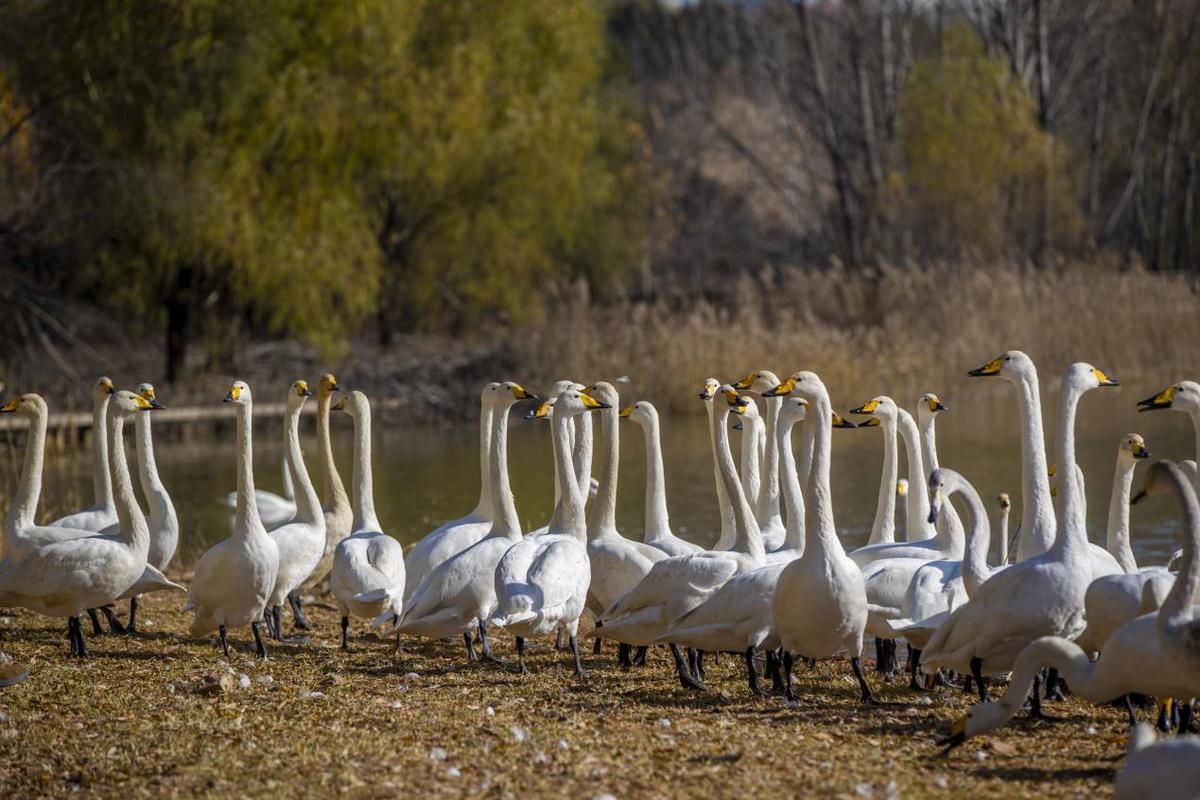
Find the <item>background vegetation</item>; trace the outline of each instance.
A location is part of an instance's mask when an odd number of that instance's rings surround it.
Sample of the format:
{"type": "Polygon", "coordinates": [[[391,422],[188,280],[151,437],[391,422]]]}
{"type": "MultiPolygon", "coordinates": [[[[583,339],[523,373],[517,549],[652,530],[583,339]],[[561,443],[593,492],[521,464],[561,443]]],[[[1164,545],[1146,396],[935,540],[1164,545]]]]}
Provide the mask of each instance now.
{"type": "MultiPolygon", "coordinates": [[[[803,329],[803,342],[868,343],[890,364],[898,338],[909,348],[934,296],[948,311],[973,311],[971,347],[1044,339],[1063,295],[1078,296],[1080,324],[1059,326],[1063,349],[1106,342],[1171,360],[1190,339],[1162,336],[1162,320],[1089,317],[1117,295],[1162,297],[1182,326],[1192,324],[1200,251],[1195,235],[1200,116],[1193,90],[1200,75],[1196,1],[1000,0],[661,3],[654,0],[532,0],[522,3],[265,0],[248,9],[215,0],[54,2],[8,0],[0,8],[0,288],[10,311],[0,322],[0,370],[11,383],[87,377],[137,351],[146,376],[177,382],[191,374],[252,369],[261,343],[293,339],[330,361],[444,335],[474,343],[490,358],[503,331],[515,366],[537,371],[565,361],[583,370],[676,346],[627,321],[656,319],[665,331],[748,324],[758,357],[778,363],[778,331],[803,329]],[[592,333],[587,365],[562,353],[564,309],[592,333]],[[1139,339],[1134,324],[1157,332],[1139,339]]],[[[683,369],[726,360],[720,338],[694,332],[683,369]]],[[[786,355],[821,369],[835,346],[811,349],[797,340],[786,355]]]]}

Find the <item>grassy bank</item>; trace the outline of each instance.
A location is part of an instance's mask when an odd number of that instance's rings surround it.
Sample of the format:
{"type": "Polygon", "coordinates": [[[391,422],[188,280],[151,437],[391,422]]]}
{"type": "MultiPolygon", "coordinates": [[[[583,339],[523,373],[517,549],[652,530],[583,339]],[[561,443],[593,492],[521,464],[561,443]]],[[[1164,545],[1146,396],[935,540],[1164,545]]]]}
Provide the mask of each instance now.
{"type": "MultiPolygon", "coordinates": [[[[84,794],[95,797],[188,796],[426,796],[723,797],[772,796],[851,797],[1094,797],[1106,793],[1124,746],[1123,711],[1070,701],[1053,708],[1067,720],[1057,724],[1020,722],[943,758],[934,742],[968,703],[960,692],[944,690],[925,698],[896,686],[881,691],[894,705],[878,710],[863,709],[845,661],[823,661],[814,672],[797,669],[799,708],[788,708],[780,697],[755,702],[747,697],[741,660],[730,656],[710,668],[711,693],[699,695],[678,688],[665,652],[652,652],[647,668],[624,671],[616,666],[614,650],[584,658],[590,674],[585,683],[574,682],[566,658],[543,643],[532,650],[529,675],[523,678],[498,667],[463,663],[460,646],[416,643],[393,657],[390,644],[365,635],[352,639],[352,653],[339,652],[336,615],[329,607],[314,608],[315,631],[308,643],[276,646],[265,664],[254,660],[247,630],[231,635],[237,650],[227,666],[215,640],[188,641],[180,597],[145,597],[146,632],[139,639],[89,638],[94,657],[80,664],[67,659],[59,622],[20,611],[0,622],[0,648],[32,667],[28,681],[0,692],[0,797],[23,798],[84,794]],[[200,688],[203,678],[228,674],[225,687],[200,688]]],[[[512,641],[501,635],[497,651],[510,655],[512,641]]]]}

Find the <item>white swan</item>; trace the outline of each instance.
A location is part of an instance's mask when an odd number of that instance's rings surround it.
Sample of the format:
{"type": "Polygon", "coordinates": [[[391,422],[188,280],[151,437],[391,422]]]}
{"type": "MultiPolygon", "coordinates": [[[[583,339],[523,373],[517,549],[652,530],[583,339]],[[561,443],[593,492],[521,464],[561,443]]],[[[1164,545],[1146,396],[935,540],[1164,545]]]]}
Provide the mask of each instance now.
{"type": "Polygon", "coordinates": [[[740,434],[739,463],[739,473],[743,490],[752,507],[756,504],[762,488],[761,454],[763,441],[765,436],[765,424],[756,404],[752,398],[738,396],[731,386],[729,392],[734,396],[742,398],[744,411],[735,424],[735,428],[740,434]]]}
{"type": "Polygon", "coordinates": [[[252,395],[247,383],[238,380],[232,386],[224,401],[234,404],[237,412],[237,466],[238,502],[232,536],[207,550],[197,563],[184,611],[195,612],[190,634],[195,637],[218,629],[225,655],[228,659],[227,628],[250,625],[254,635],[257,655],[265,659],[266,653],[259,630],[259,622],[275,584],[279,562],[279,551],[274,539],[269,537],[259,517],[254,495],[252,447],[252,395]]]}
{"type": "Polygon", "coordinates": [[[897,408],[891,397],[879,396],[851,410],[851,414],[869,415],[868,419],[858,427],[878,427],[882,430],[884,454],[876,510],[867,545],[889,544],[895,542],[895,528],[898,463],[896,415],[897,408]]]}
{"type": "Polygon", "coordinates": [[[120,528],[115,535],[93,535],[44,544],[16,559],[8,559],[0,570],[0,606],[19,606],[47,616],[67,617],[72,656],[86,657],[87,653],[78,616],[87,609],[105,606],[119,598],[144,575],[149,547],[149,531],[135,497],[125,456],[123,433],[125,419],[138,412],[151,410],[151,406],[145,399],[131,392],[121,391],[111,395],[106,421],[96,432],[98,440],[107,436],[113,441],[107,453],[109,470],[116,483],[116,511],[120,528]]]}
{"type": "Polygon", "coordinates": [[[339,610],[342,636],[341,649],[349,650],[348,629],[350,616],[372,618],[385,613],[390,619],[402,613],[406,577],[403,549],[398,541],[384,532],[376,515],[373,497],[373,472],[371,460],[371,414],[369,400],[361,391],[352,391],[332,408],[349,414],[354,426],[352,490],[352,534],[336,543],[330,575],[330,585],[339,610]]]}
{"type": "Polygon", "coordinates": [[[803,554],[805,538],[805,503],[800,486],[800,481],[792,441],[792,432],[795,426],[807,419],[808,402],[800,397],[780,398],[782,402],[777,413],[775,430],[780,464],[780,479],[787,517],[784,540],[779,548],[766,554],[766,560],[771,563],[785,563],[803,554]]]}
{"type": "MultiPolygon", "coordinates": [[[[929,502],[927,492],[928,473],[922,453],[921,435],[911,414],[902,407],[897,406],[897,427],[901,442],[905,449],[909,490],[906,499],[907,505],[905,538],[907,542],[931,541],[939,533],[934,524],[929,521],[927,512],[929,502]]],[[[942,531],[944,541],[961,542],[965,539],[962,527],[955,516],[950,530],[942,531]]]]}
{"type": "Polygon", "coordinates": [[[285,446],[294,484],[297,490],[297,513],[290,522],[269,532],[278,549],[278,566],[275,585],[268,601],[267,631],[276,639],[282,639],[281,607],[295,589],[303,583],[317,567],[323,555],[326,538],[324,514],[308,473],[299,441],[299,420],[304,403],[312,394],[305,380],[292,382],[287,395],[287,412],[284,429],[285,446]]]}
{"type": "MultiPolygon", "coordinates": [[[[355,516],[351,501],[337,468],[333,455],[330,433],[330,413],[333,402],[333,396],[339,389],[335,375],[326,372],[320,378],[317,388],[317,406],[316,429],[317,455],[321,484],[321,502],[325,520],[326,538],[324,551],[320,562],[308,579],[301,585],[301,589],[313,589],[330,574],[334,555],[338,544],[352,532],[355,516]]],[[[294,622],[298,628],[306,630],[311,627],[303,614],[298,592],[294,592],[289,598],[293,609],[294,622]]]]}
{"type": "MultiPolygon", "coordinates": [[[[925,393],[918,399],[916,415],[920,438],[923,467],[927,476],[940,467],[940,462],[937,451],[935,423],[939,415],[949,411],[949,407],[934,393],[925,393]]],[[[953,504],[945,504],[935,523],[939,530],[948,525],[953,525],[962,531],[963,525],[953,504]]],[[[922,509],[909,509],[910,514],[914,511],[919,514],[924,513],[922,509]]]]}
{"type": "MultiPolygon", "coordinates": [[[[568,429],[572,466],[580,476],[588,471],[588,477],[580,477],[578,483],[584,502],[598,490],[598,483],[593,484],[590,474],[593,452],[593,427],[590,415],[584,415],[577,419],[572,417],[568,422],[568,429]]],[[[565,378],[553,384],[546,399],[526,415],[527,419],[551,420],[551,411],[558,396],[567,391],[584,391],[584,385],[565,378]]],[[[559,466],[555,461],[554,468],[554,507],[558,506],[563,496],[563,477],[560,473],[559,466]]],[[[549,531],[549,523],[531,531],[526,536],[541,536],[549,531]]]]}
{"type": "Polygon", "coordinates": [[[1148,797],[1157,800],[1196,800],[1196,787],[1200,785],[1200,736],[1177,736],[1158,741],[1153,727],[1145,723],[1140,723],[1131,729],[1126,766],[1117,772],[1114,788],[1114,800],[1143,800],[1148,797]]]}
{"type": "Polygon", "coordinates": [[[591,571],[589,607],[596,613],[600,613],[625,594],[644,578],[654,564],[668,557],[666,553],[642,542],[629,539],[620,534],[616,525],[616,503],[619,469],[619,396],[615,387],[606,382],[597,382],[586,390],[587,394],[604,406],[600,413],[600,438],[604,457],[598,492],[587,523],[587,548],[591,571]]]}
{"type": "Polygon", "coordinates": [[[773,600],[773,618],[784,652],[785,681],[788,701],[796,702],[791,677],[794,654],[810,658],[828,657],[845,648],[849,653],[852,669],[859,683],[863,702],[874,703],[875,699],[862,671],[860,660],[863,634],[867,617],[867,601],[861,570],[845,554],[835,528],[829,477],[832,410],[827,390],[815,373],[804,371],[793,374],[779,386],[767,391],[766,396],[786,396],[794,394],[808,401],[814,440],[810,496],[806,497],[806,540],[803,555],[785,565],[778,579],[773,600]]]}
{"type": "MultiPolygon", "coordinates": [[[[762,482],[755,511],[767,550],[771,552],[786,546],[784,542],[786,529],[781,512],[780,461],[781,455],[778,445],[777,429],[781,398],[764,398],[765,413],[764,418],[765,445],[763,450],[762,473],[762,482]]],[[[758,369],[733,386],[736,390],[753,392],[760,395],[780,383],[779,378],[772,371],[758,369]]]]}
{"type": "Polygon", "coordinates": [[[489,476],[487,483],[492,496],[489,503],[494,519],[489,534],[471,547],[445,561],[430,573],[410,598],[397,630],[404,633],[433,637],[464,636],[468,660],[476,660],[472,635],[477,629],[480,635],[484,659],[494,661],[485,625],[497,605],[496,578],[497,565],[510,547],[521,541],[521,531],[509,480],[507,438],[509,410],[519,401],[536,398],[515,382],[496,383],[488,399],[488,416],[494,426],[489,451],[489,476]]]}
{"type": "Polygon", "coordinates": [[[94,504],[89,508],[60,518],[48,523],[47,527],[76,529],[84,531],[97,532],[117,522],[108,455],[109,443],[106,438],[106,410],[114,389],[110,377],[100,377],[93,389],[93,471],[94,504]]]}
{"type": "Polygon", "coordinates": [[[490,401],[499,384],[493,382],[485,385],[480,393],[480,494],[475,508],[467,515],[444,523],[424,536],[410,548],[405,558],[405,568],[407,577],[405,601],[411,596],[425,576],[448,558],[464,550],[487,536],[492,527],[493,511],[491,504],[491,494],[488,484],[488,465],[493,432],[490,401]]]}
{"type": "Polygon", "coordinates": [[[1023,351],[1008,351],[981,367],[969,371],[968,375],[974,377],[997,376],[1015,385],[1018,389],[1022,439],[1021,461],[1022,465],[1022,517],[1019,528],[1020,535],[1015,560],[1019,562],[1045,552],[1055,540],[1056,524],[1051,496],[1037,371],[1031,359],[1023,351]]]}
{"type": "Polygon", "coordinates": [[[556,397],[551,416],[554,456],[563,480],[563,500],[556,506],[547,534],[527,538],[511,546],[500,560],[495,573],[497,604],[490,621],[511,631],[516,637],[519,669],[524,673],[524,639],[560,631],[567,633],[574,658],[576,677],[584,677],[577,639],[579,617],[584,610],[590,579],[583,494],[571,460],[569,419],[607,406],[574,388],[556,397]]]}
{"type": "Polygon", "coordinates": [[[710,445],[713,453],[713,469],[718,503],[720,527],[718,539],[711,549],[718,551],[729,550],[734,546],[736,535],[732,506],[729,500],[721,473],[713,425],[713,420],[716,413],[716,406],[713,402],[721,383],[714,378],[706,378],[698,397],[706,403],[706,412],[708,416],[710,445]]]}
{"type": "Polygon", "coordinates": [[[1085,597],[1086,629],[1075,641],[1088,652],[1099,651],[1112,632],[1140,614],[1144,588],[1149,581],[1158,584],[1150,596],[1160,596],[1168,592],[1175,579],[1162,567],[1138,568],[1130,545],[1129,526],[1130,491],[1136,465],[1150,455],[1141,436],[1129,433],[1119,443],[1108,520],[1106,545],[1125,572],[1099,577],[1089,585],[1085,597]]]}
{"type": "Polygon", "coordinates": [[[684,555],[701,551],[700,546],[676,536],[671,529],[667,504],[664,468],[660,434],[660,424],[657,409],[648,401],[638,401],[620,411],[620,417],[635,422],[642,429],[645,439],[646,461],[645,526],[643,542],[671,556],[684,555]]]}
{"type": "MultiPolygon", "coordinates": [[[[1091,564],[1085,522],[1082,517],[1074,470],[1065,470],[1061,521],[1055,543],[1046,553],[1013,565],[989,579],[972,594],[970,602],[956,609],[937,630],[922,653],[926,671],[942,666],[964,673],[970,671],[979,683],[981,696],[986,699],[986,686],[982,680],[982,673],[994,674],[1010,669],[1021,649],[1033,639],[1047,635],[1075,638],[1083,629],[1083,598],[1091,579],[1091,564]]],[[[1074,463],[1074,413],[1081,395],[1095,388],[1118,385],[1099,370],[1081,362],[1070,365],[1063,378],[1060,405],[1059,453],[1063,463],[1074,463]]]]}
{"type": "MultiPolygon", "coordinates": [[[[285,452],[280,462],[282,474],[282,495],[260,489],[255,490],[255,502],[264,525],[269,530],[284,524],[292,519],[296,511],[296,505],[290,468],[285,452]]],[[[229,509],[229,518],[231,527],[236,516],[237,492],[232,491],[221,498],[220,502],[229,509]]]]}

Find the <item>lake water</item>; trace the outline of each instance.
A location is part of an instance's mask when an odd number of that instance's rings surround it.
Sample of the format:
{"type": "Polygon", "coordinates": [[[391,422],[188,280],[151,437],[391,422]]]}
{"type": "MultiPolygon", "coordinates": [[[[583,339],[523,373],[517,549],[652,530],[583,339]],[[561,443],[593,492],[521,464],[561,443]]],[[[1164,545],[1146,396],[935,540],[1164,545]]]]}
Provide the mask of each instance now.
{"type": "MultiPolygon", "coordinates": [[[[376,504],[387,531],[408,545],[445,520],[463,515],[473,507],[479,490],[476,426],[422,427],[399,419],[377,419],[374,440],[376,504]]],[[[1014,499],[1011,522],[1014,531],[1021,517],[1018,410],[1011,386],[965,380],[959,396],[941,395],[952,409],[937,420],[941,464],[957,469],[975,484],[995,520],[996,496],[1006,490],[1014,499]]],[[[1194,439],[1187,415],[1170,411],[1136,414],[1136,400],[1156,392],[1162,385],[1093,391],[1083,399],[1078,419],[1078,459],[1086,474],[1091,539],[1102,544],[1117,444],[1125,433],[1141,432],[1154,457],[1193,458],[1194,439]]],[[[229,514],[217,499],[235,488],[235,459],[232,434],[184,442],[160,436],[156,459],[181,519],[181,543],[177,563],[185,566],[229,532],[229,514]]],[[[715,539],[717,512],[705,416],[701,413],[662,416],[669,509],[675,533],[705,544],[715,539]]],[[[837,525],[848,548],[865,542],[874,515],[882,458],[880,429],[834,430],[832,474],[837,525]]],[[[515,408],[510,427],[510,470],[520,518],[527,529],[544,525],[552,509],[553,487],[549,424],[523,420],[524,406],[515,408]]],[[[1177,546],[1179,511],[1174,499],[1151,498],[1132,509],[1133,546],[1141,564],[1161,564],[1177,546]]],[[[620,423],[622,449],[617,519],[622,533],[639,538],[643,530],[644,452],[641,429],[628,420],[620,423]]],[[[258,487],[279,492],[282,440],[278,424],[262,427],[254,443],[258,487]]],[[[67,470],[48,461],[44,504],[69,493],[76,497],[91,498],[87,458],[67,470]]],[[[351,419],[335,412],[333,422],[334,446],[344,482],[350,487],[351,419]]],[[[305,455],[316,477],[312,417],[304,418],[305,455]]],[[[834,403],[843,410],[870,398],[865,396],[834,403]]],[[[1139,467],[1133,483],[1136,493],[1145,467],[1139,467]]]]}

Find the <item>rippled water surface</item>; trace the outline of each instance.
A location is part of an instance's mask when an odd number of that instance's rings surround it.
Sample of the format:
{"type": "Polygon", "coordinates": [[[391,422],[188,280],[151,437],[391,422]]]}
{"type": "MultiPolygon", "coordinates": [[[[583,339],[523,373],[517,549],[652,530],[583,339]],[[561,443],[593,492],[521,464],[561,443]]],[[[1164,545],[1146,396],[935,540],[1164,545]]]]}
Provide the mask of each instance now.
{"type": "MultiPolygon", "coordinates": [[[[465,514],[474,506],[478,492],[477,430],[473,424],[436,428],[380,419],[375,427],[375,491],[379,515],[386,529],[407,545],[441,522],[465,514]]],[[[1011,387],[966,382],[958,396],[942,394],[952,409],[937,422],[941,463],[963,472],[977,487],[994,515],[997,494],[1005,490],[1013,496],[1013,529],[1020,520],[1020,474],[1018,413],[1011,387]]],[[[1117,443],[1125,432],[1141,432],[1155,457],[1193,458],[1194,441],[1188,417],[1176,412],[1135,413],[1135,400],[1162,388],[1148,386],[1096,391],[1083,398],[1078,425],[1079,461],[1086,474],[1090,531],[1094,541],[1103,541],[1117,443]]],[[[235,487],[233,433],[225,432],[184,441],[161,435],[157,455],[160,470],[181,516],[180,564],[190,563],[208,546],[228,534],[230,514],[216,501],[235,487]]],[[[702,543],[715,540],[717,512],[705,416],[665,415],[662,423],[671,520],[676,533],[702,543]]],[[[863,543],[869,533],[879,486],[882,452],[879,429],[834,430],[832,476],[837,525],[848,547],[863,543]]],[[[544,525],[554,500],[549,424],[522,420],[524,408],[517,406],[510,427],[510,470],[520,518],[527,528],[544,525]]],[[[617,518],[622,533],[639,537],[643,531],[644,455],[641,428],[622,420],[620,485],[617,518]]],[[[1177,545],[1178,509],[1170,498],[1152,498],[1132,509],[1133,546],[1142,564],[1161,563],[1177,545]]],[[[269,425],[256,438],[255,458],[258,487],[279,491],[282,438],[278,425],[269,425]]],[[[66,495],[91,498],[86,459],[70,469],[48,462],[45,501],[53,504],[66,495]]],[[[334,414],[333,433],[336,456],[348,489],[350,481],[351,419],[334,414]]],[[[312,417],[303,419],[306,458],[316,477],[312,417]]],[[[869,398],[853,397],[834,404],[842,410],[869,398]]],[[[1144,468],[1140,466],[1134,484],[1136,492],[1144,468]]],[[[1051,460],[1054,434],[1048,431],[1051,460]]]]}

